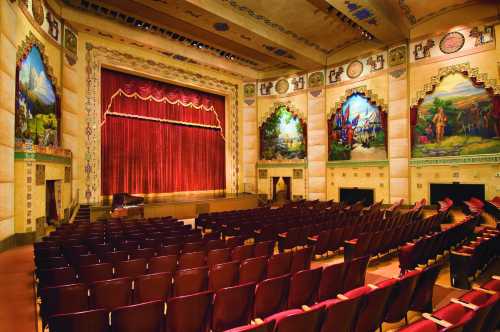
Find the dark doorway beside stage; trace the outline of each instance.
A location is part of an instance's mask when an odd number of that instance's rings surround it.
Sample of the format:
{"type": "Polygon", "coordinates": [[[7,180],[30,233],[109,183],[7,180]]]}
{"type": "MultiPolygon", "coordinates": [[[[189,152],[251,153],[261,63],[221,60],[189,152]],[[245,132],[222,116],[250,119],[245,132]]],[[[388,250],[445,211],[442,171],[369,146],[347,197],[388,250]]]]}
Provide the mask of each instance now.
{"type": "Polygon", "coordinates": [[[46,183],[46,198],[45,202],[46,218],[48,224],[52,224],[58,220],[57,209],[56,197],[55,188],[55,182],[57,181],[51,180],[47,180],[46,183]]]}
{"type": "Polygon", "coordinates": [[[430,183],[430,198],[431,204],[437,204],[438,201],[442,200],[447,197],[451,199],[458,205],[462,205],[462,202],[468,200],[472,197],[474,197],[484,201],[485,195],[485,188],[484,184],[463,184],[456,182],[458,183],[451,183],[446,184],[442,183],[430,183]]]}
{"type": "Polygon", "coordinates": [[[278,202],[285,202],[290,201],[291,197],[291,177],[274,177],[272,178],[273,192],[273,201],[278,202]]]}
{"type": "Polygon", "coordinates": [[[359,201],[363,201],[365,206],[373,205],[374,199],[374,189],[345,188],[340,188],[340,201],[344,201],[350,203],[348,204],[353,204],[359,201]]]}

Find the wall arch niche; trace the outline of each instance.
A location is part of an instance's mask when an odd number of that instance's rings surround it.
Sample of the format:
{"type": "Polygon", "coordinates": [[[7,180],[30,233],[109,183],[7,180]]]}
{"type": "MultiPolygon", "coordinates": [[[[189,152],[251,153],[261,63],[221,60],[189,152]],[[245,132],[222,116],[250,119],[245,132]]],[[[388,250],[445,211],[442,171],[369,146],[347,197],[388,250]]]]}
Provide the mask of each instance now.
{"type": "Polygon", "coordinates": [[[275,160],[306,159],[307,153],[307,126],[305,121],[299,116],[299,112],[288,104],[277,104],[269,115],[260,126],[260,160],[275,160]]]}
{"type": "Polygon", "coordinates": [[[452,67],[433,78],[433,82],[430,86],[411,108],[412,158],[443,157],[500,153],[500,95],[496,94],[493,86],[480,81],[470,68],[452,67]]]}
{"type": "Polygon", "coordinates": [[[15,124],[15,138],[17,147],[26,144],[32,144],[44,147],[50,146],[55,147],[59,146],[60,140],[60,104],[56,81],[51,68],[48,63],[48,59],[44,52],[44,45],[36,39],[33,34],[30,34],[20,47],[17,55],[16,70],[15,124]]]}
{"type": "Polygon", "coordinates": [[[377,97],[368,92],[362,91],[352,91],[346,95],[341,103],[337,103],[331,110],[328,119],[328,161],[335,161],[350,160],[359,161],[382,160],[387,159],[387,116],[383,102],[379,101],[377,97]]]}

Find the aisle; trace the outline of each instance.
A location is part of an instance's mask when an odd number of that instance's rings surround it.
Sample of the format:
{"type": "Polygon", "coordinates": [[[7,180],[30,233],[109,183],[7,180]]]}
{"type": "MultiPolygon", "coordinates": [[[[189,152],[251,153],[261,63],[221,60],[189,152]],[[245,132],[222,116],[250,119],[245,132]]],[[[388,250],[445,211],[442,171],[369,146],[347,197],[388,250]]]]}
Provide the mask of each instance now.
{"type": "Polygon", "coordinates": [[[27,245],[0,253],[0,283],[1,287],[0,296],[0,331],[31,332],[36,331],[35,325],[36,319],[34,294],[33,287],[33,278],[32,274],[34,269],[33,254],[33,245],[27,245]]]}

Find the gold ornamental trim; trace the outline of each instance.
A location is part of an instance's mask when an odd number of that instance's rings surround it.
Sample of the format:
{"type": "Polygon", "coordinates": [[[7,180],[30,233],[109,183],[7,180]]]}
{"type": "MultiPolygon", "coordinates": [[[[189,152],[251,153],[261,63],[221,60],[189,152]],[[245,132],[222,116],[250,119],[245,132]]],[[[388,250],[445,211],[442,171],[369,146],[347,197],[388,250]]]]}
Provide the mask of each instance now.
{"type": "Polygon", "coordinates": [[[426,84],[424,84],[423,89],[417,91],[415,96],[412,100],[411,107],[418,107],[419,104],[428,94],[433,92],[436,86],[440,84],[441,80],[446,76],[450,74],[457,73],[461,73],[475,79],[476,83],[482,83],[486,89],[491,89],[495,95],[500,94],[500,85],[498,84],[496,79],[489,78],[487,73],[480,73],[479,68],[477,67],[471,67],[469,63],[468,62],[464,63],[458,64],[440,68],[439,67],[437,75],[431,77],[430,82],[426,84]]]}

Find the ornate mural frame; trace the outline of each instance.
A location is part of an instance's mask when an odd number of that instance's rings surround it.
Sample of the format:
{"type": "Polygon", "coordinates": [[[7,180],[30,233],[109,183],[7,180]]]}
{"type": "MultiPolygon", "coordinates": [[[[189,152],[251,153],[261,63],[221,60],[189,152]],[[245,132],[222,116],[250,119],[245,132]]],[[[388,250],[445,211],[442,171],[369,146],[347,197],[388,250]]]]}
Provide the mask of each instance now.
{"type": "MultiPolygon", "coordinates": [[[[334,107],[331,107],[326,116],[327,126],[327,134],[329,138],[330,136],[329,123],[335,111],[341,108],[348,98],[356,94],[360,94],[373,104],[379,108],[379,112],[383,112],[388,114],[388,105],[384,102],[385,101],[365,85],[360,86],[345,90],[344,96],[341,96],[339,100],[335,102],[334,107]]],[[[381,162],[384,166],[388,162],[389,154],[387,147],[388,133],[386,130],[386,158],[382,160],[368,160],[364,161],[354,160],[329,160],[330,148],[330,141],[328,137],[327,152],[327,167],[331,167],[336,164],[361,165],[367,166],[377,164],[377,167],[381,162]]]]}
{"type": "MultiPolygon", "coordinates": [[[[61,87],[58,85],[57,78],[52,67],[49,63],[49,59],[46,53],[45,46],[30,30],[26,37],[18,47],[16,55],[16,70],[15,93],[15,112],[17,112],[18,106],[17,100],[19,91],[19,74],[21,63],[30,53],[34,47],[37,47],[41,56],[45,72],[54,90],[55,96],[55,106],[56,118],[58,123],[57,130],[58,146],[59,148],[62,144],[61,128],[62,120],[61,87]]],[[[33,145],[20,143],[19,146],[16,142],[16,150],[21,151],[27,149],[31,151],[37,148],[33,145]]]]}
{"type": "Polygon", "coordinates": [[[59,98],[61,93],[59,85],[57,83],[57,79],[54,73],[52,66],[50,66],[48,57],[45,53],[45,45],[34,35],[32,31],[29,32],[25,39],[18,48],[16,55],[16,69],[18,69],[21,63],[26,57],[30,53],[31,49],[35,46],[39,49],[46,72],[59,98]]]}
{"type": "Polygon", "coordinates": [[[167,80],[175,84],[185,85],[187,84],[214,91],[226,96],[226,108],[229,104],[226,114],[227,119],[225,131],[226,141],[226,192],[238,192],[239,155],[238,126],[238,85],[212,77],[143,58],[102,46],[86,43],[86,65],[87,81],[85,103],[86,124],[85,129],[85,161],[84,165],[85,181],[85,199],[89,204],[102,201],[101,190],[101,146],[100,142],[101,102],[100,92],[101,82],[101,69],[103,65],[118,68],[123,68],[167,80]]]}
{"type": "MultiPolygon", "coordinates": [[[[416,92],[416,97],[412,101],[410,105],[410,111],[415,108],[418,108],[423,99],[429,94],[433,92],[436,86],[440,84],[442,79],[449,74],[460,73],[465,75],[470,78],[474,78],[476,82],[483,84],[485,89],[490,89],[493,95],[500,95],[500,84],[497,84],[497,79],[489,79],[487,73],[480,73],[478,67],[471,67],[469,62],[459,64],[439,68],[437,75],[431,77],[430,83],[424,84],[423,89],[416,92]]],[[[450,156],[438,157],[431,157],[417,158],[411,157],[409,163],[411,167],[419,167],[431,165],[446,165],[469,164],[496,163],[500,158],[500,154],[480,154],[478,155],[450,156]]],[[[413,138],[410,132],[410,150],[413,145],[413,138]]],[[[410,155],[413,154],[411,149],[410,155]]]]}
{"type": "MultiPolygon", "coordinates": [[[[288,109],[288,111],[293,113],[297,113],[301,121],[307,129],[307,113],[305,113],[300,110],[290,101],[285,102],[274,102],[272,106],[265,112],[261,116],[258,123],[258,130],[259,152],[259,158],[260,160],[261,144],[261,128],[264,123],[269,119],[274,112],[278,110],[279,107],[284,106],[288,109]]],[[[286,161],[278,160],[269,160],[267,161],[261,160],[261,162],[276,162],[281,163],[285,162],[289,163],[294,161],[294,160],[302,162],[302,161],[307,160],[308,146],[308,135],[307,130],[304,135],[306,158],[304,159],[286,159],[286,161]]]]}
{"type": "Polygon", "coordinates": [[[334,112],[338,109],[341,108],[348,98],[355,94],[361,94],[365,96],[369,100],[373,102],[376,106],[380,107],[380,111],[388,113],[388,106],[383,99],[378,96],[379,95],[375,93],[371,90],[365,85],[360,86],[345,90],[344,96],[341,96],[339,100],[335,102],[334,106],[328,111],[326,119],[329,121],[334,112]]]}
{"type": "Polygon", "coordinates": [[[485,89],[491,89],[494,95],[500,94],[500,85],[498,84],[496,79],[489,79],[487,73],[480,73],[478,67],[471,67],[469,63],[465,61],[465,63],[458,64],[440,68],[439,67],[437,75],[432,76],[429,83],[425,84],[424,85],[422,90],[417,90],[416,94],[411,103],[409,108],[418,107],[420,102],[430,93],[432,93],[437,85],[439,85],[442,79],[446,76],[450,74],[456,73],[460,73],[464,74],[470,78],[474,78],[477,83],[482,83],[485,89]]]}
{"type": "Polygon", "coordinates": [[[302,120],[303,121],[307,123],[307,113],[305,113],[298,108],[290,101],[285,101],[287,102],[274,102],[272,106],[266,111],[262,113],[260,118],[259,120],[258,127],[260,128],[278,108],[278,107],[283,106],[287,107],[289,111],[297,113],[302,120]]]}

